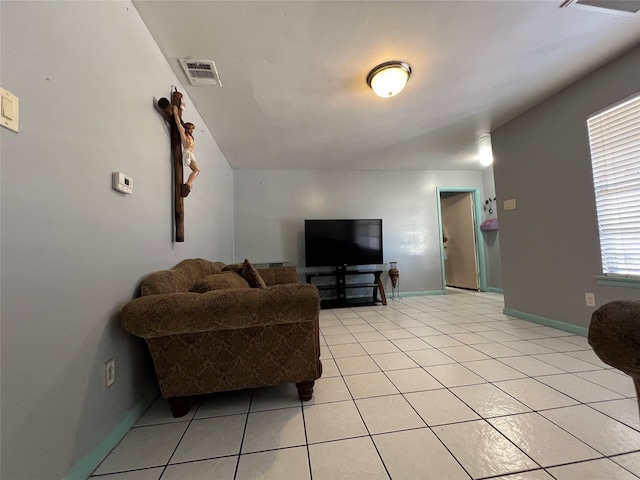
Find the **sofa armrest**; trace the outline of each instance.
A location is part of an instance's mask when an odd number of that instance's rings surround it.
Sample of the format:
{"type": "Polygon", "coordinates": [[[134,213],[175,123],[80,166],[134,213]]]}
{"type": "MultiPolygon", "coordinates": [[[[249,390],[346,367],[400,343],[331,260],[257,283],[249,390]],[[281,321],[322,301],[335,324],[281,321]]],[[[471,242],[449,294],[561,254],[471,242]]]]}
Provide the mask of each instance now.
{"type": "Polygon", "coordinates": [[[144,339],[173,335],[254,327],[277,324],[307,322],[315,321],[319,318],[320,302],[318,291],[314,285],[296,284],[277,285],[265,288],[235,289],[216,290],[201,294],[191,292],[155,295],[151,295],[135,299],[124,306],[121,315],[121,324],[129,332],[144,339]]]}

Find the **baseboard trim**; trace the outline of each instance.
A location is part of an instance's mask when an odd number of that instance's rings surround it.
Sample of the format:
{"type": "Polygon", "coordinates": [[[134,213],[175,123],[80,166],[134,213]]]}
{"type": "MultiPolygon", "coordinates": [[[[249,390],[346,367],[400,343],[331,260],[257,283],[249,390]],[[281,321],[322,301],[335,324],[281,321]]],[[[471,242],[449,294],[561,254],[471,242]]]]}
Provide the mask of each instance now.
{"type": "MultiPolygon", "coordinates": [[[[444,291],[440,290],[437,290],[433,291],[410,292],[397,292],[397,294],[400,299],[403,297],[424,296],[435,295],[444,295],[445,293],[444,291]]],[[[387,300],[391,299],[391,294],[387,292],[387,300]]]]}
{"type": "Polygon", "coordinates": [[[588,328],[576,326],[565,322],[554,320],[539,316],[522,312],[515,310],[504,308],[503,311],[504,314],[543,325],[551,327],[585,337],[588,337],[588,328]]]}
{"type": "Polygon", "coordinates": [[[152,390],[128,412],[105,437],[93,450],[73,465],[64,480],[86,480],[127,433],[155,400],[158,396],[157,388],[152,390]]]}
{"type": "Polygon", "coordinates": [[[489,292],[503,294],[503,290],[502,288],[488,287],[487,286],[486,291],[489,292]]]}

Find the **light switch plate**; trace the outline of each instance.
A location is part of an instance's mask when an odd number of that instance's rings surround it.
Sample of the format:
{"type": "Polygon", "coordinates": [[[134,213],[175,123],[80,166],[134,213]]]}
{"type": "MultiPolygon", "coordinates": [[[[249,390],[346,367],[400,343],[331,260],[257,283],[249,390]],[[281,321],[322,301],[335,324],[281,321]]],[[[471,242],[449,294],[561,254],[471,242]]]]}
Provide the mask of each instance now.
{"type": "Polygon", "coordinates": [[[19,101],[18,97],[0,87],[0,125],[17,133],[19,130],[19,101]]]}
{"type": "Polygon", "coordinates": [[[505,200],[503,204],[504,208],[505,211],[510,210],[516,209],[516,200],[514,199],[508,199],[510,200],[505,200]]]}

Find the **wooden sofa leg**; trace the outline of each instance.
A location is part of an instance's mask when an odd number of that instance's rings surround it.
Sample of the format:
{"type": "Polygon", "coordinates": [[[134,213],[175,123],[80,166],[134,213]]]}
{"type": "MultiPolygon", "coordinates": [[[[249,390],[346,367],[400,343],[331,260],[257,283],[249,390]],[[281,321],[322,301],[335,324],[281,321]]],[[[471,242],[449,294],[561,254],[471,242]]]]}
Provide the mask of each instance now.
{"type": "Polygon", "coordinates": [[[169,405],[171,409],[173,417],[177,418],[185,416],[190,410],[190,397],[174,397],[168,399],[169,405]]]}
{"type": "Polygon", "coordinates": [[[299,399],[302,401],[307,401],[311,400],[313,392],[313,388],[315,381],[311,380],[312,381],[307,381],[297,382],[296,385],[298,391],[299,399]]]}

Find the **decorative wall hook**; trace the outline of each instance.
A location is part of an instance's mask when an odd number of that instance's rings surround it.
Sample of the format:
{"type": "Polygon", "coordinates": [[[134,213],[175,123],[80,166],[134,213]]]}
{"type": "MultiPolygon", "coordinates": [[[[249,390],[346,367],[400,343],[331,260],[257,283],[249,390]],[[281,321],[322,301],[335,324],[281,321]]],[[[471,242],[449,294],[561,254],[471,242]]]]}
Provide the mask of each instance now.
{"type": "Polygon", "coordinates": [[[493,204],[496,203],[496,197],[491,198],[490,196],[487,200],[485,200],[484,210],[486,211],[488,208],[488,212],[490,215],[493,214],[493,204]]]}

